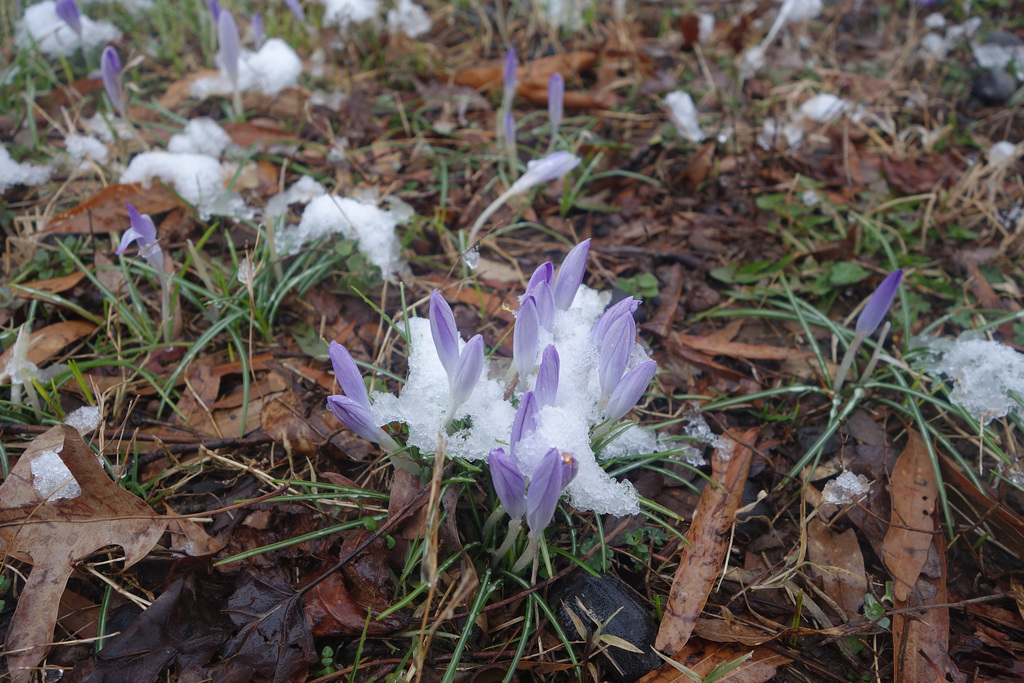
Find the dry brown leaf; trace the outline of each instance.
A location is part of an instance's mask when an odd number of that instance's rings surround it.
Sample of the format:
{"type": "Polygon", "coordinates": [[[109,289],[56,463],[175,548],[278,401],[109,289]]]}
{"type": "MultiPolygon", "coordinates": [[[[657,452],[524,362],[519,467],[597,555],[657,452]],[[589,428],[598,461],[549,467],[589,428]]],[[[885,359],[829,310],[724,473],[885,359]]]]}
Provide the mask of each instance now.
{"type": "Polygon", "coordinates": [[[309,424],[301,397],[293,391],[283,391],[272,400],[264,403],[260,418],[263,430],[285,449],[289,453],[293,452],[302,457],[314,457],[318,445],[324,441],[309,424]]]}
{"type": "MultiPolygon", "coordinates": [[[[96,325],[90,322],[81,320],[73,320],[53,324],[31,333],[27,355],[27,359],[36,365],[41,366],[63,348],[89,335],[97,329],[96,325]]],[[[14,347],[12,346],[0,355],[0,377],[6,377],[9,364],[12,357],[14,347]]]]}
{"type": "Polygon", "coordinates": [[[756,438],[757,429],[753,429],[736,436],[727,431],[721,438],[725,448],[719,447],[712,456],[712,471],[711,478],[701,497],[688,534],[690,545],[684,546],[678,569],[674,578],[656,642],[657,649],[671,655],[679,652],[688,641],[723,565],[729,542],[729,532],[740,504],[753,453],[747,445],[756,438]]]}
{"type": "Polygon", "coordinates": [[[808,557],[812,565],[811,569],[812,577],[819,579],[826,594],[851,615],[857,615],[863,603],[867,589],[864,562],[855,530],[850,528],[841,533],[836,533],[818,519],[812,519],[808,526],[808,557]]]}
{"type": "MultiPolygon", "coordinates": [[[[702,679],[707,677],[717,665],[725,665],[749,653],[753,655],[747,661],[733,669],[729,674],[714,680],[718,682],[733,683],[765,683],[775,676],[777,668],[791,662],[789,658],[775,653],[767,647],[748,647],[719,643],[706,642],[699,639],[693,639],[672,659],[690,669],[702,679]]],[[[693,679],[666,662],[658,669],[639,679],[638,683],[692,683],[693,679]]]]}
{"type": "Polygon", "coordinates": [[[813,354],[809,351],[743,343],[739,342],[724,342],[719,338],[674,334],[675,340],[693,349],[717,356],[719,355],[742,359],[773,360],[800,360],[813,358],[813,354]]]}
{"type": "Polygon", "coordinates": [[[935,529],[933,515],[938,494],[937,484],[925,442],[915,430],[909,430],[909,439],[906,447],[897,460],[891,478],[891,495],[892,503],[890,527],[882,544],[882,558],[895,580],[894,594],[898,601],[906,601],[927,560],[935,529]]]}
{"type": "Polygon", "coordinates": [[[154,183],[147,189],[138,184],[115,184],[102,189],[80,204],[58,214],[51,219],[42,232],[50,234],[81,233],[102,233],[127,230],[129,221],[126,205],[130,203],[142,214],[156,214],[168,212],[176,208],[189,208],[174,192],[158,183],[154,183]]]}
{"type": "Polygon", "coordinates": [[[7,664],[14,683],[29,683],[33,669],[49,651],[61,596],[76,564],[106,546],[117,545],[124,549],[126,568],[141,560],[159,540],[166,527],[167,519],[157,514],[143,501],[117,485],[108,477],[94,454],[75,429],[66,425],[58,425],[34,439],[0,488],[0,552],[31,562],[33,566],[17,604],[6,640],[7,664]],[[58,454],[81,489],[77,497],[47,501],[33,485],[32,463],[45,454],[58,454]]]}
{"type": "Polygon", "coordinates": [[[775,639],[779,636],[779,632],[773,629],[721,618],[702,618],[698,620],[693,632],[696,637],[704,640],[723,643],[736,643],[748,646],[754,646],[761,645],[775,639]]]}
{"type": "Polygon", "coordinates": [[[12,289],[19,290],[18,295],[24,298],[31,299],[35,299],[44,298],[39,294],[33,293],[25,290],[34,290],[43,294],[56,294],[72,288],[76,285],[84,278],[85,274],[83,271],[77,271],[68,275],[60,277],[37,281],[11,285],[12,289]]]}
{"type": "Polygon", "coordinates": [[[214,361],[212,357],[206,357],[193,362],[185,382],[186,386],[177,405],[177,410],[172,419],[172,424],[186,426],[192,429],[198,434],[214,435],[220,437],[224,435],[214,433],[211,411],[219,393],[221,376],[212,372],[214,361]]]}
{"type": "MultiPolygon", "coordinates": [[[[896,600],[892,626],[895,673],[895,680],[905,683],[945,683],[947,679],[946,671],[952,666],[949,656],[949,633],[950,621],[947,603],[945,555],[939,551],[932,555],[938,558],[939,571],[934,579],[923,575],[914,588],[909,601],[896,600]],[[916,606],[923,607],[919,613],[901,613],[900,610],[916,606]]],[[[955,676],[951,680],[963,680],[955,676]]]]}
{"type": "Polygon", "coordinates": [[[262,119],[257,121],[243,121],[227,122],[221,125],[224,131],[228,133],[234,143],[242,147],[248,147],[254,144],[258,144],[286,142],[299,142],[298,134],[286,132],[275,120],[262,119]]]}

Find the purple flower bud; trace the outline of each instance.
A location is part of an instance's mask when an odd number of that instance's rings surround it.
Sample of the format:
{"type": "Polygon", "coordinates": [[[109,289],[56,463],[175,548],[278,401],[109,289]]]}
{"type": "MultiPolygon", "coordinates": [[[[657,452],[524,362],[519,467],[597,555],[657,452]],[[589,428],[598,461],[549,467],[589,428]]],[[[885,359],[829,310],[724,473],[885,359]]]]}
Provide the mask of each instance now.
{"type": "Polygon", "coordinates": [[[590,339],[600,347],[611,325],[621,316],[627,314],[631,316],[639,306],[641,302],[632,297],[628,297],[609,307],[602,315],[594,326],[590,334],[590,339]]]}
{"type": "Polygon", "coordinates": [[[565,82],[560,73],[556,72],[549,78],[548,91],[548,108],[552,139],[557,135],[563,117],[564,109],[564,102],[565,82]]]}
{"type": "Polygon", "coordinates": [[[568,173],[581,163],[581,158],[565,150],[560,150],[544,157],[527,163],[527,171],[506,191],[509,196],[522,194],[534,186],[552,181],[562,177],[568,173]]]}
{"type": "Polygon", "coordinates": [[[470,398],[482,372],[484,361],[484,345],[482,336],[478,334],[469,340],[462,350],[457,363],[454,374],[451,379],[451,392],[452,404],[456,406],[460,405],[470,398]]]}
{"type": "Polygon", "coordinates": [[[251,17],[251,28],[254,44],[257,49],[263,43],[264,25],[262,14],[257,12],[251,17]]]}
{"type": "Polygon", "coordinates": [[[880,284],[867,302],[858,318],[855,329],[856,335],[865,337],[870,336],[874,332],[885,317],[892,304],[903,275],[903,269],[898,269],[886,277],[880,284]]]}
{"type": "Polygon", "coordinates": [[[130,227],[123,235],[118,249],[114,252],[118,255],[122,255],[133,242],[138,242],[139,252],[157,272],[163,272],[163,258],[162,251],[157,242],[156,229],[152,218],[147,214],[141,214],[129,203],[127,207],[130,219],[130,227]]]}
{"type": "Polygon", "coordinates": [[[524,296],[532,295],[535,288],[542,282],[546,283],[550,286],[553,282],[554,278],[554,268],[552,262],[548,261],[538,266],[533,273],[527,285],[524,296]]]}
{"type": "Polygon", "coordinates": [[[560,453],[561,459],[561,486],[563,490],[574,480],[578,473],[578,460],[570,453],[564,451],[560,453]]]}
{"type": "Polygon", "coordinates": [[[554,302],[557,310],[568,310],[582,281],[585,270],[591,240],[588,238],[574,247],[567,255],[560,266],[553,289],[554,302]]]}
{"type": "Polygon", "coordinates": [[[240,47],[240,39],[237,24],[229,10],[221,10],[217,22],[220,45],[220,52],[224,69],[232,83],[233,87],[237,90],[238,86],[240,47]]]}
{"type": "Polygon", "coordinates": [[[504,109],[508,109],[516,90],[516,80],[517,58],[515,49],[511,48],[508,52],[504,61],[503,78],[503,101],[505,104],[504,109]]]}
{"type": "Polygon", "coordinates": [[[377,425],[369,411],[357,401],[347,396],[341,395],[332,395],[327,397],[327,405],[331,412],[347,427],[359,436],[370,442],[386,444],[393,443],[392,439],[377,425]]]}
{"type": "Polygon", "coordinates": [[[217,0],[207,0],[208,7],[210,11],[211,16],[213,20],[214,24],[219,24],[219,21],[221,12],[221,8],[217,0]]]}
{"type": "Polygon", "coordinates": [[[451,308],[438,291],[434,290],[431,294],[429,308],[429,319],[431,332],[435,348],[443,366],[450,380],[453,376],[459,359],[459,334],[451,308]]]}
{"type": "Polygon", "coordinates": [[[514,328],[513,349],[513,360],[520,377],[524,379],[532,373],[535,367],[539,341],[539,322],[536,302],[533,296],[529,296],[524,301],[517,314],[514,328]]]}
{"type": "Polygon", "coordinates": [[[512,519],[519,519],[526,513],[526,486],[524,477],[520,472],[514,459],[501,448],[496,448],[489,453],[488,460],[493,486],[503,507],[512,519]]]}
{"type": "Polygon", "coordinates": [[[78,6],[75,0],[57,0],[55,7],[56,14],[81,38],[82,30],[81,18],[78,6]]]}
{"type": "Polygon", "coordinates": [[[305,23],[305,18],[304,11],[299,1],[300,0],[283,0],[286,6],[300,23],[305,23]]]}
{"type": "Polygon", "coordinates": [[[329,355],[335,375],[345,395],[360,405],[369,412],[370,404],[365,384],[358,368],[346,347],[335,341],[331,341],[329,348],[329,355]]]}
{"type": "Polygon", "coordinates": [[[563,465],[562,455],[557,448],[552,448],[544,456],[531,477],[530,484],[527,494],[525,515],[530,531],[530,537],[539,538],[543,531],[550,522],[554,513],[562,489],[563,465]]]}
{"type": "Polygon", "coordinates": [[[126,114],[121,73],[121,64],[117,50],[113,46],[107,45],[101,55],[101,74],[105,91],[113,107],[123,118],[126,114]]]}
{"type": "Polygon", "coordinates": [[[613,421],[620,419],[633,408],[645,392],[654,376],[658,364],[652,360],[641,364],[626,374],[619,382],[610,395],[605,411],[606,418],[613,421]]]}
{"type": "Polygon", "coordinates": [[[632,316],[621,316],[611,325],[600,351],[598,371],[602,398],[609,396],[621,379],[631,352],[635,336],[635,323],[632,316]]]}
{"type": "Polygon", "coordinates": [[[505,113],[503,121],[503,135],[510,150],[515,150],[516,136],[515,120],[513,112],[509,111],[505,113]]]}
{"type": "Polygon", "coordinates": [[[527,391],[522,395],[512,424],[510,440],[510,452],[515,455],[517,446],[520,440],[531,433],[537,428],[536,419],[538,408],[533,391],[527,391]]]}
{"type": "Polygon", "coordinates": [[[552,331],[554,319],[555,309],[554,299],[552,289],[546,282],[540,282],[534,289],[532,296],[536,303],[538,319],[541,326],[548,331],[552,331]]]}
{"type": "Polygon", "coordinates": [[[539,406],[555,405],[559,379],[560,361],[555,345],[549,345],[544,349],[538,371],[535,388],[535,397],[539,406]]]}

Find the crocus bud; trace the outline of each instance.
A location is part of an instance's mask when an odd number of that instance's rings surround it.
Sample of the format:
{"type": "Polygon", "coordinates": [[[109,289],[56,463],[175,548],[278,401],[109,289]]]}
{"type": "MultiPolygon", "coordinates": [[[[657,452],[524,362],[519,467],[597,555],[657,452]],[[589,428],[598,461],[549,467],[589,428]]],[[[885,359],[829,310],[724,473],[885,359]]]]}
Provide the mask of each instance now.
{"type": "Polygon", "coordinates": [[[563,451],[560,453],[561,469],[561,488],[564,490],[575,478],[578,473],[578,460],[570,453],[563,451]]]}
{"type": "Polygon", "coordinates": [[[531,538],[538,539],[551,520],[561,493],[562,485],[563,463],[561,454],[557,448],[552,448],[543,457],[530,479],[530,484],[527,494],[525,515],[530,531],[531,538]]]}
{"type": "Polygon", "coordinates": [[[459,356],[454,374],[451,379],[451,398],[453,406],[460,405],[470,398],[482,372],[484,361],[484,345],[482,336],[478,334],[469,340],[459,356]]]}
{"type": "Polygon", "coordinates": [[[78,6],[75,0],[57,0],[55,6],[55,10],[57,14],[75,33],[81,41],[82,28],[81,18],[78,6]]]}
{"type": "Polygon", "coordinates": [[[516,450],[518,443],[523,437],[527,436],[536,429],[536,419],[538,407],[533,391],[527,391],[522,395],[512,424],[510,440],[510,450],[513,456],[516,454],[516,450]]]}
{"type": "Polygon", "coordinates": [[[560,363],[558,354],[554,345],[549,345],[544,349],[538,371],[534,393],[539,406],[555,405],[559,379],[560,363]]]}
{"type": "Polygon", "coordinates": [[[578,244],[567,254],[560,267],[553,288],[553,294],[556,310],[568,310],[572,303],[582,281],[585,270],[590,244],[589,238],[578,244]]]}
{"type": "Polygon", "coordinates": [[[621,418],[632,409],[643,395],[652,380],[657,369],[657,363],[652,360],[641,364],[626,374],[618,383],[609,398],[605,411],[605,417],[610,420],[615,421],[621,418]]]}
{"type": "Polygon", "coordinates": [[[207,0],[207,4],[210,11],[211,16],[213,20],[214,24],[219,24],[219,21],[221,12],[221,8],[217,0],[207,0]]]}
{"type": "Polygon", "coordinates": [[[564,109],[564,102],[565,82],[560,73],[556,72],[550,76],[548,87],[548,108],[552,139],[557,135],[563,117],[564,109]]]}
{"type": "Polygon", "coordinates": [[[579,165],[582,160],[577,156],[565,150],[560,150],[542,158],[527,162],[527,170],[509,189],[505,194],[512,196],[524,193],[534,186],[552,181],[562,177],[579,165]]]}
{"type": "Polygon", "coordinates": [[[537,310],[538,319],[541,326],[550,332],[553,328],[555,309],[554,298],[552,289],[546,282],[541,282],[535,287],[531,296],[535,299],[537,310]]]}
{"type": "Polygon", "coordinates": [[[304,11],[299,1],[300,0],[284,0],[284,3],[294,16],[300,23],[305,23],[304,11]]]}
{"type": "Polygon", "coordinates": [[[600,350],[598,370],[602,398],[609,396],[621,379],[631,352],[635,336],[635,324],[631,316],[620,316],[611,326],[600,350]]]}
{"type": "Polygon", "coordinates": [[[364,408],[369,412],[370,404],[365,384],[358,367],[346,347],[335,341],[331,341],[329,348],[329,355],[335,375],[344,394],[364,408]]]}
{"type": "Polygon", "coordinates": [[[622,315],[628,315],[632,316],[635,311],[641,302],[632,297],[628,297],[609,307],[602,315],[592,329],[590,335],[590,339],[600,347],[611,325],[622,315]]]}
{"type": "Polygon", "coordinates": [[[434,290],[431,294],[429,308],[429,320],[431,333],[437,353],[442,364],[450,379],[453,377],[459,357],[459,334],[451,308],[438,291],[434,290]]]}
{"type": "Polygon", "coordinates": [[[127,208],[130,220],[130,227],[123,235],[116,254],[121,255],[134,242],[138,242],[139,252],[153,268],[162,273],[163,269],[163,253],[157,241],[155,224],[149,214],[140,214],[132,205],[128,204],[127,208]]]}
{"type": "Polygon", "coordinates": [[[903,275],[903,269],[898,269],[887,276],[879,285],[867,302],[858,318],[855,329],[856,335],[866,337],[872,335],[885,317],[892,304],[903,275]]]}
{"type": "Polygon", "coordinates": [[[261,13],[257,12],[251,17],[251,29],[254,45],[257,49],[263,43],[264,25],[263,18],[261,13]]]}
{"type": "Polygon", "coordinates": [[[533,296],[529,296],[524,301],[517,314],[514,330],[513,347],[513,358],[517,371],[522,378],[529,376],[535,368],[539,341],[539,321],[536,303],[533,296]]]}
{"type": "Polygon", "coordinates": [[[237,24],[230,11],[221,9],[217,22],[220,45],[220,51],[223,67],[237,92],[239,80],[240,39],[237,24]]]}
{"type": "Polygon", "coordinates": [[[121,72],[121,64],[117,50],[113,46],[107,45],[100,56],[101,72],[104,88],[112,106],[123,118],[126,114],[121,72]]]}
{"type": "Polygon", "coordinates": [[[494,488],[503,507],[512,519],[519,519],[526,513],[526,489],[525,480],[518,468],[514,459],[501,448],[495,448],[488,456],[488,463],[494,488]]]}
{"type": "Polygon", "coordinates": [[[516,90],[516,77],[517,57],[515,49],[511,48],[506,55],[503,71],[503,109],[508,112],[516,90]]]}
{"type": "Polygon", "coordinates": [[[357,401],[347,396],[341,395],[332,395],[327,397],[327,405],[331,412],[347,427],[353,432],[367,441],[380,444],[392,451],[395,442],[376,423],[369,411],[357,401]]]}
{"type": "Polygon", "coordinates": [[[552,262],[548,261],[538,266],[533,273],[527,285],[524,296],[527,296],[534,293],[534,290],[542,281],[550,286],[553,282],[554,278],[554,268],[552,262]]]}

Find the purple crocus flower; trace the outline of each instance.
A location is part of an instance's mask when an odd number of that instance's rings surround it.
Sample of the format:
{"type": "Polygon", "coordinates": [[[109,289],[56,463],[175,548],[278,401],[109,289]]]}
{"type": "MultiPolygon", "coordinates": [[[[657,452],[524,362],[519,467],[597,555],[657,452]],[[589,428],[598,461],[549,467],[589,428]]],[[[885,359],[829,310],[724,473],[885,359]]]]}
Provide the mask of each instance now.
{"type": "Polygon", "coordinates": [[[263,18],[261,13],[257,12],[251,17],[251,30],[255,47],[258,49],[263,42],[264,26],[263,18]]]}
{"type": "Polygon", "coordinates": [[[454,373],[450,378],[450,388],[452,407],[457,407],[470,398],[482,372],[484,361],[484,344],[482,336],[478,334],[469,340],[463,348],[459,356],[454,373]]]}
{"type": "Polygon", "coordinates": [[[867,302],[858,318],[855,329],[856,336],[869,337],[878,327],[886,315],[892,304],[903,275],[903,269],[898,269],[887,276],[880,284],[867,302]]]}
{"type": "Polygon", "coordinates": [[[535,368],[539,341],[539,322],[536,301],[533,296],[527,296],[517,314],[514,328],[513,349],[513,358],[516,369],[522,378],[529,376],[535,368]]]}
{"type": "Polygon", "coordinates": [[[356,400],[344,395],[332,395],[327,397],[327,405],[331,412],[347,427],[353,432],[364,439],[373,443],[377,443],[392,451],[400,449],[392,438],[384,432],[374,419],[367,408],[362,405],[356,400]]]}
{"type": "Polygon", "coordinates": [[[653,360],[642,363],[627,373],[618,383],[609,398],[605,411],[605,416],[608,420],[615,421],[621,418],[632,409],[642,396],[650,384],[657,369],[657,363],[653,360]]]}
{"type": "Polygon", "coordinates": [[[429,306],[429,320],[432,338],[439,358],[450,379],[453,375],[459,358],[459,335],[453,314],[449,305],[438,291],[434,290],[431,295],[429,306]]]}
{"type": "Polygon", "coordinates": [[[556,139],[564,111],[564,101],[565,83],[564,79],[559,72],[554,72],[549,80],[548,89],[548,109],[552,140],[556,139]]]}
{"type": "Polygon", "coordinates": [[[560,362],[557,350],[554,345],[548,345],[543,351],[535,386],[535,397],[539,406],[554,405],[556,398],[559,380],[560,362]]]}
{"type": "Polygon", "coordinates": [[[493,485],[500,501],[505,510],[513,520],[519,519],[526,513],[526,486],[525,479],[519,470],[514,458],[507,454],[503,448],[496,448],[487,456],[493,485]]]}
{"type": "Polygon", "coordinates": [[[284,3],[294,16],[300,23],[305,23],[305,18],[304,11],[299,1],[300,0],[284,0],[284,3]]]}
{"type": "Polygon", "coordinates": [[[530,484],[527,494],[525,514],[532,538],[538,539],[552,518],[562,490],[575,476],[576,464],[575,458],[571,454],[559,452],[558,448],[552,448],[545,454],[530,480],[530,484]]]}
{"type": "Polygon", "coordinates": [[[129,203],[127,207],[130,220],[130,227],[123,235],[118,249],[114,252],[118,255],[122,255],[134,241],[138,243],[140,255],[159,273],[164,273],[164,267],[162,250],[158,244],[155,225],[151,217],[147,214],[141,214],[129,203]]]}
{"type": "Polygon", "coordinates": [[[55,4],[55,10],[57,14],[74,32],[81,41],[82,32],[81,15],[77,4],[75,0],[58,0],[55,4]]]}
{"type": "Polygon", "coordinates": [[[564,176],[581,163],[581,158],[565,150],[560,150],[542,158],[527,162],[527,171],[505,192],[509,197],[524,193],[534,186],[552,181],[564,176]]]}
{"type": "Polygon", "coordinates": [[[107,96],[115,110],[124,118],[126,114],[126,110],[121,72],[121,64],[117,50],[109,45],[104,48],[100,58],[102,80],[107,96]]]}
{"type": "Polygon", "coordinates": [[[611,326],[600,350],[598,371],[602,398],[608,397],[613,391],[623,376],[635,339],[635,323],[632,316],[620,316],[611,326]]]}
{"type": "Polygon", "coordinates": [[[590,335],[590,339],[600,347],[610,327],[617,319],[623,315],[632,315],[639,306],[641,302],[631,297],[627,297],[608,308],[602,315],[592,329],[590,335]]]}
{"type": "Polygon", "coordinates": [[[527,284],[524,296],[526,296],[534,293],[534,289],[542,282],[551,285],[554,279],[554,268],[552,262],[546,261],[536,268],[527,284]]]}
{"type": "Polygon", "coordinates": [[[582,281],[585,270],[591,240],[589,238],[578,244],[567,254],[560,267],[553,288],[554,303],[557,310],[568,310],[572,303],[582,281]]]}
{"type": "Polygon", "coordinates": [[[534,431],[537,425],[536,421],[538,408],[534,392],[528,391],[522,395],[512,424],[510,440],[510,450],[512,455],[516,455],[516,451],[519,441],[534,431]]]}
{"type": "Polygon", "coordinates": [[[554,321],[555,307],[553,292],[551,287],[545,282],[541,282],[535,287],[531,296],[535,299],[538,317],[541,326],[548,331],[552,331],[554,321]]]}
{"type": "Polygon", "coordinates": [[[346,347],[335,341],[331,341],[329,348],[329,355],[335,375],[344,394],[364,408],[369,412],[370,404],[365,384],[359,369],[346,347]]]}
{"type": "Polygon", "coordinates": [[[516,88],[517,55],[515,49],[511,48],[506,55],[503,71],[503,110],[507,112],[511,109],[511,104],[515,94],[516,88]]]}
{"type": "Polygon", "coordinates": [[[215,25],[219,23],[220,15],[222,10],[217,0],[207,0],[207,4],[210,11],[211,16],[215,25]]]}
{"type": "MultiPolygon", "coordinates": [[[[231,12],[227,10],[221,10],[217,22],[220,45],[220,51],[223,67],[232,83],[233,87],[237,94],[239,84],[239,75],[240,39],[237,24],[231,12]]],[[[236,115],[241,113],[236,111],[236,115]]]]}

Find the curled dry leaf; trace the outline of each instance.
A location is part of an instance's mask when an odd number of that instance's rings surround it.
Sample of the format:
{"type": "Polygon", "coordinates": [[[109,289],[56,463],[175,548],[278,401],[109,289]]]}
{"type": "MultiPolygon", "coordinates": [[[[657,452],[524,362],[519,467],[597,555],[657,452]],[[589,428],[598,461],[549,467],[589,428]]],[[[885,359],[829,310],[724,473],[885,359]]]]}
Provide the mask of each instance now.
{"type": "Polygon", "coordinates": [[[177,208],[189,208],[174,191],[158,183],[154,183],[148,188],[144,188],[139,184],[116,184],[105,187],[80,204],[54,216],[42,231],[51,234],[82,233],[98,233],[127,230],[130,221],[126,205],[131,204],[142,214],[161,214],[177,208]]]}
{"type": "Polygon", "coordinates": [[[811,563],[811,576],[820,580],[824,591],[851,616],[858,614],[865,598],[867,586],[863,557],[855,531],[851,528],[839,534],[827,527],[819,519],[812,519],[808,526],[808,556],[811,563]]]}

